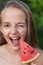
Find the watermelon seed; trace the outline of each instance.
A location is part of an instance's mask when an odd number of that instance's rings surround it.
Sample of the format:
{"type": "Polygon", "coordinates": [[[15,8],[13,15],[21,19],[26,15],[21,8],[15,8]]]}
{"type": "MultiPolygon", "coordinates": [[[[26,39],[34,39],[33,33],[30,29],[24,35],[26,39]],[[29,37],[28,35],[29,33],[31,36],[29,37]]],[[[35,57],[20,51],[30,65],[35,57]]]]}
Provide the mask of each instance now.
{"type": "Polygon", "coordinates": [[[35,51],[33,50],[28,52],[32,53],[31,54],[35,51]]]}
{"type": "Polygon", "coordinates": [[[26,51],[26,48],[25,49],[26,51]]]}
{"type": "Polygon", "coordinates": [[[26,54],[26,52],[22,52],[25,54],[26,54]]]}
{"type": "Polygon", "coordinates": [[[28,46],[27,46],[28,48],[30,47],[28,46]]]}

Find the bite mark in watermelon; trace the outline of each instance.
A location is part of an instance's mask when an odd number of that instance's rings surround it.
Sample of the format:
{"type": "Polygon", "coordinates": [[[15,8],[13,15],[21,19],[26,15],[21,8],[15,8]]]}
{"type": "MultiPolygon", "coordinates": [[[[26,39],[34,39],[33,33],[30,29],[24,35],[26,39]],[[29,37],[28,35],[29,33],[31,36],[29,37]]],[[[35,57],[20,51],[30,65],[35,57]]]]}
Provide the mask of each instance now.
{"type": "Polygon", "coordinates": [[[38,51],[36,50],[28,44],[22,40],[20,40],[20,49],[21,57],[21,61],[22,63],[26,63],[34,61],[39,55],[38,51]]]}

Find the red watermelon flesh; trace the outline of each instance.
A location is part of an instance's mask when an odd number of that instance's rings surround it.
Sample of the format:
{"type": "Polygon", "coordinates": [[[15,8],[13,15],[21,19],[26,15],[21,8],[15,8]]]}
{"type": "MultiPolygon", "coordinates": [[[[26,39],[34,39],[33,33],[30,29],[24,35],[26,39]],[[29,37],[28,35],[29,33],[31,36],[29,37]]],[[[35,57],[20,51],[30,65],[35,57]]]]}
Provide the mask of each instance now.
{"type": "Polygon", "coordinates": [[[40,54],[36,51],[38,50],[36,50],[28,44],[22,40],[20,40],[20,47],[21,57],[21,61],[22,63],[26,63],[34,61],[39,55],[40,54]]]}

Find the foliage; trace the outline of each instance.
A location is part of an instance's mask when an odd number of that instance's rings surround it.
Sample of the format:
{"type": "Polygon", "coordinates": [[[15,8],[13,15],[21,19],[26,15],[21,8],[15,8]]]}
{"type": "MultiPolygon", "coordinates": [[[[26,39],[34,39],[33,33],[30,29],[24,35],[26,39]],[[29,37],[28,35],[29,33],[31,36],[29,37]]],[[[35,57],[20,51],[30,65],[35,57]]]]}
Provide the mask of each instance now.
{"type": "Polygon", "coordinates": [[[37,32],[37,34],[39,42],[39,47],[43,49],[43,0],[21,0],[23,1],[29,6],[32,12],[33,17],[34,19],[37,32]]]}

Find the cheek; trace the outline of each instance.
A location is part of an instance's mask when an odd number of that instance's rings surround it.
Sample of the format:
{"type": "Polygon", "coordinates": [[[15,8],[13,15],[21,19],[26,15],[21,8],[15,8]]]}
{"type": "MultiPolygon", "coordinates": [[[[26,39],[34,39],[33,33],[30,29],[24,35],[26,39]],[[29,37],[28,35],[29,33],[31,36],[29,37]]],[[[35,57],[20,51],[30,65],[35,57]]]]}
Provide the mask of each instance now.
{"type": "Polygon", "coordinates": [[[4,29],[3,27],[2,32],[4,36],[8,36],[8,35],[10,31],[10,29],[4,29]]]}
{"type": "Polygon", "coordinates": [[[20,29],[18,30],[21,37],[21,38],[25,39],[25,38],[27,34],[27,28],[23,29],[20,29]]]}

